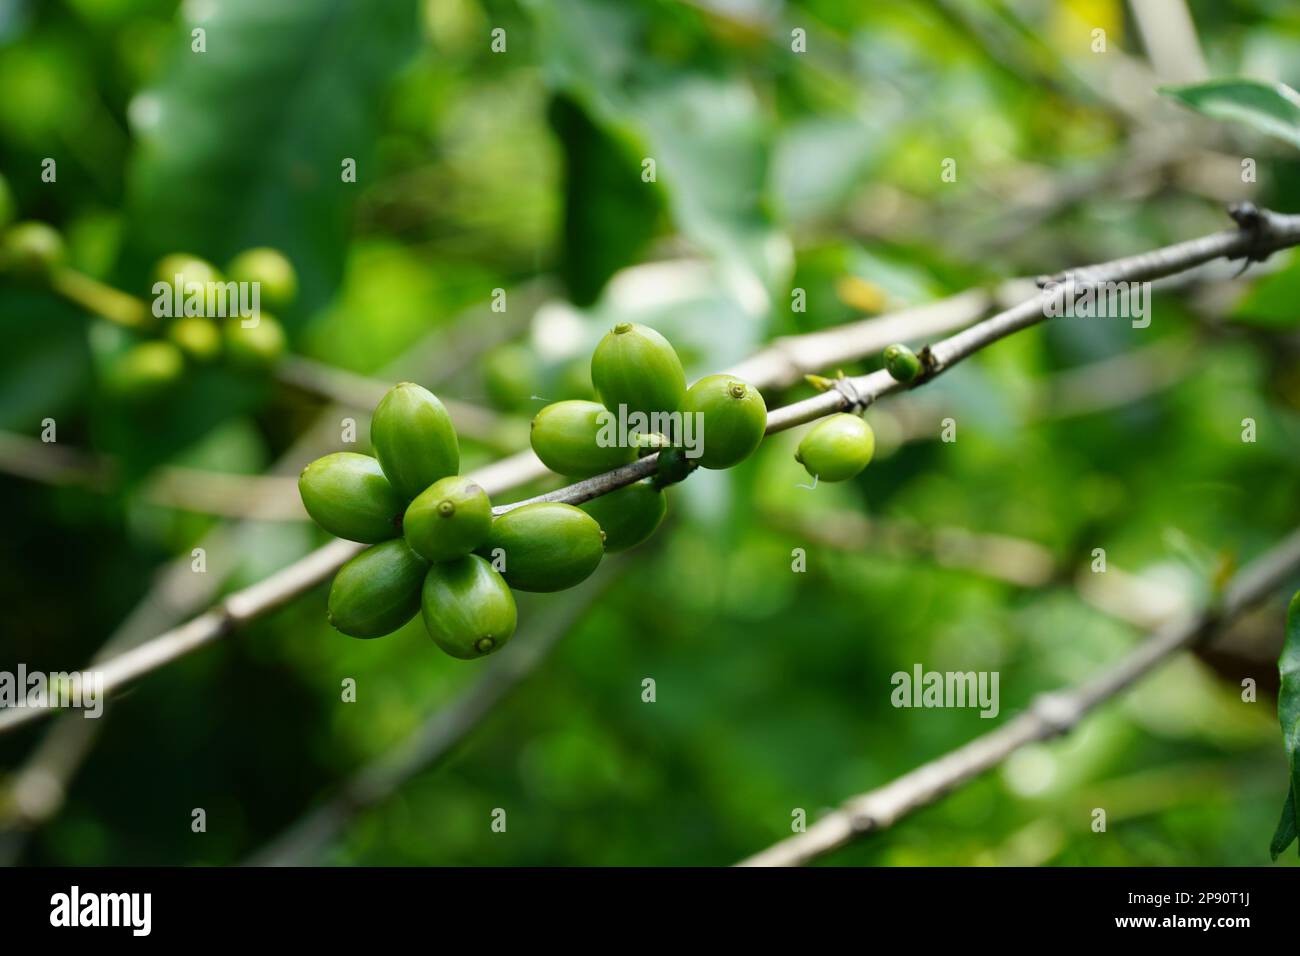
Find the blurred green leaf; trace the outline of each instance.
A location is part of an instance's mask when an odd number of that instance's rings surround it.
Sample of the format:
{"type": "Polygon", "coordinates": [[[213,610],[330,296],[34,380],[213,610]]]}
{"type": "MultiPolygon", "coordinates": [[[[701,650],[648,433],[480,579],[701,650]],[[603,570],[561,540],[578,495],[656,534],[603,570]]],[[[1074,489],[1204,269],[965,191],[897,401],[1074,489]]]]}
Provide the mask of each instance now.
{"type": "Polygon", "coordinates": [[[783,131],[775,152],[773,175],[773,189],[782,214],[793,221],[814,221],[820,217],[838,214],[855,189],[859,187],[864,174],[878,158],[883,149],[884,124],[877,121],[869,124],[858,117],[819,117],[793,123],[783,131]]]}
{"type": "Polygon", "coordinates": [[[1294,783],[1289,789],[1277,828],[1270,844],[1270,857],[1275,861],[1297,837],[1297,815],[1294,783]]]}
{"type": "Polygon", "coordinates": [[[682,234],[720,262],[722,282],[751,314],[764,314],[778,288],[783,288],[793,266],[789,248],[771,222],[767,183],[772,133],[754,89],[742,79],[678,62],[671,71],[655,60],[646,46],[663,17],[674,15],[667,8],[587,0],[540,3],[528,3],[542,37],[542,53],[550,82],[582,103],[590,115],[613,135],[644,139],[646,153],[640,161],[654,160],[655,179],[667,192],[674,221],[682,234]]]}
{"type": "Polygon", "coordinates": [[[653,233],[662,207],[661,194],[657,184],[643,182],[635,143],[629,137],[598,127],[574,98],[562,94],[553,98],[549,112],[551,125],[564,151],[565,171],[562,275],[575,305],[591,305],[613,272],[636,261],[653,233]]]}
{"type": "Polygon", "coordinates": [[[189,251],[223,264],[236,253],[257,244],[283,249],[299,270],[303,307],[319,306],[338,282],[353,203],[361,190],[374,181],[375,167],[368,163],[379,113],[375,105],[387,82],[414,49],[419,37],[414,0],[361,4],[324,0],[266,3],[261,0],[231,0],[211,7],[211,15],[177,33],[172,64],[156,87],[135,97],[129,114],[140,144],[129,171],[133,237],[140,270],[168,251],[189,251]],[[191,52],[190,27],[206,29],[206,52],[191,52]],[[342,181],[343,162],[356,162],[356,182],[342,181]]]}
{"type": "Polygon", "coordinates": [[[1300,148],[1300,93],[1281,83],[1272,84],[1248,79],[1218,79],[1202,83],[1160,88],[1160,92],[1211,118],[1242,123],[1300,148]]]}
{"type": "Polygon", "coordinates": [[[1289,794],[1270,849],[1271,854],[1274,859],[1296,838],[1300,818],[1297,814],[1296,793],[1300,786],[1300,698],[1300,592],[1296,593],[1288,609],[1285,640],[1279,660],[1279,671],[1281,678],[1278,702],[1278,714],[1283,733],[1291,774],[1289,794]]]}
{"type": "Polygon", "coordinates": [[[0,335],[5,345],[0,358],[0,428],[35,435],[43,418],[61,413],[84,393],[89,361],[83,320],[71,307],[53,299],[48,293],[7,284],[0,286],[0,335]]]}

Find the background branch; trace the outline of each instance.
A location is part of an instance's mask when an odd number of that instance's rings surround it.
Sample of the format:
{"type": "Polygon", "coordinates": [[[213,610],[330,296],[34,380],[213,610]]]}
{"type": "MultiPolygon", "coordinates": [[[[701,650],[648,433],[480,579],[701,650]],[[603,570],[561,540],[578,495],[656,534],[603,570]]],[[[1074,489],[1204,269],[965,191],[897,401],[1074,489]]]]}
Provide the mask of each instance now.
{"type": "Polygon", "coordinates": [[[1083,684],[1037,696],[1028,709],[993,731],[874,790],[858,795],[801,833],[788,838],[740,863],[745,866],[787,866],[807,863],[869,833],[883,831],[916,810],[931,803],[997,765],[1026,744],[1052,739],[1071,730],[1093,709],[1118,694],[1178,652],[1203,640],[1276,590],[1300,570],[1300,529],[1231,578],[1219,603],[1196,616],[1168,623],[1112,666],[1083,684]]]}
{"type": "MultiPolygon", "coordinates": [[[[1022,538],[974,531],[958,527],[929,527],[910,520],[871,518],[854,511],[840,510],[801,517],[771,510],[764,514],[764,521],[803,540],[852,554],[882,554],[902,558],[924,558],[938,566],[962,571],[1025,588],[1038,588],[1069,581],[1069,569],[1042,544],[1022,538]]],[[[1081,600],[1108,615],[1146,630],[1186,612],[1186,597],[1181,591],[1110,565],[1104,574],[1091,572],[1085,565],[1072,577],[1075,590],[1081,600]]]]}
{"type": "MultiPolygon", "coordinates": [[[[285,355],[275,366],[275,376],[279,381],[346,406],[367,412],[374,408],[392,386],[391,382],[359,374],[299,355],[285,355]]],[[[505,415],[480,405],[439,396],[452,419],[458,435],[476,440],[499,452],[512,450],[527,438],[527,422],[515,416],[505,415]]]]}

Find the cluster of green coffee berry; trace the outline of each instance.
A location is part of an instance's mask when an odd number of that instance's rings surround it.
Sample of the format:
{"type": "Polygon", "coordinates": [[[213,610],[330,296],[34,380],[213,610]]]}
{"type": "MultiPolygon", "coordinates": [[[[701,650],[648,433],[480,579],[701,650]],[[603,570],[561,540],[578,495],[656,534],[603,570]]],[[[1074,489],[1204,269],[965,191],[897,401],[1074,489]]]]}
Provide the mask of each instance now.
{"type": "Polygon", "coordinates": [[[228,264],[224,278],[212,264],[189,254],[166,255],[156,264],[153,280],[168,287],[166,314],[160,316],[143,300],[121,293],[67,267],[64,237],[47,223],[28,221],[10,225],[14,206],[6,183],[0,180],[0,270],[19,280],[48,287],[129,330],[137,339],[112,356],[103,372],[103,383],[112,394],[128,400],[143,400],[158,396],[183,378],[187,361],[204,364],[223,357],[233,369],[263,371],[275,362],[285,351],[287,337],[280,323],[260,307],[264,305],[275,312],[291,305],[297,293],[297,275],[287,258],[272,248],[254,248],[239,254],[228,264]],[[255,322],[232,310],[230,282],[240,295],[257,283],[259,303],[255,322]],[[226,317],[210,315],[208,303],[226,302],[226,317]]]}
{"type": "Polygon", "coordinates": [[[144,321],[134,334],[138,339],[112,356],[103,372],[103,383],[113,395],[132,402],[148,401],[162,395],[182,380],[188,363],[206,365],[221,360],[236,371],[262,372],[271,367],[285,352],[287,341],[283,326],[267,310],[282,310],[293,303],[297,289],[296,271],[284,255],[272,248],[253,248],[238,254],[227,266],[224,275],[206,260],[180,252],[161,257],[153,270],[154,289],[165,289],[165,314],[144,321]],[[246,319],[228,294],[232,290],[250,290],[256,282],[259,300],[257,315],[246,319]],[[213,315],[208,306],[215,302],[225,302],[224,315],[213,315]]]}
{"type": "Polygon", "coordinates": [[[300,475],[299,490],[308,514],[325,530],[339,537],[373,545],[341,567],[333,580],[328,599],[328,619],[335,628],[354,637],[382,637],[407,623],[423,607],[426,627],[440,647],[455,658],[472,658],[495,651],[513,635],[516,618],[515,602],[506,583],[484,558],[471,552],[486,543],[493,525],[491,504],[482,486],[459,474],[460,455],[457,435],[445,407],[431,392],[413,383],[400,383],[383,396],[371,419],[371,441],[376,457],[346,452],[329,454],[309,464],[300,475]]]}
{"type": "MultiPolygon", "coordinates": [[[[393,387],[376,408],[370,425],[374,456],[337,452],[314,461],[302,473],[298,486],[308,513],[324,529],[340,537],[373,545],[339,569],[329,592],[327,617],[338,630],[357,637],[377,637],[399,628],[420,612],[431,638],[449,655],[468,660],[503,647],[513,633],[517,616],[512,591],[553,592],[576,586],[594,571],[606,553],[632,548],[652,535],[667,513],[663,485],[677,479],[667,471],[578,505],[538,501],[494,516],[487,492],[470,478],[459,476],[459,444],[445,407],[432,393],[413,383],[393,387]]],[[[621,406],[642,412],[700,413],[706,435],[698,464],[725,468],[747,457],[762,442],[767,412],[759,391],[729,376],[709,376],[687,390],[680,360],[666,339],[646,327],[620,324],[603,339],[592,358],[592,379],[605,404],[568,400],[547,406],[533,419],[532,444],[542,461],[561,475],[578,480],[617,468],[650,451],[675,452],[670,436],[613,442],[602,440],[602,412],[621,406]]]]}
{"type": "Polygon", "coordinates": [[[393,632],[421,612],[427,631],[438,646],[453,657],[470,660],[502,648],[515,630],[516,608],[511,589],[545,592],[576,586],[596,569],[606,549],[600,524],[584,512],[567,504],[537,502],[494,517],[487,492],[468,476],[459,476],[459,441],[447,411],[437,397],[416,383],[401,383],[389,391],[376,408],[371,420],[371,441],[376,457],[346,452],[329,454],[311,463],[300,475],[299,490],[307,511],[316,522],[335,536],[373,545],[339,569],[328,595],[328,619],[335,628],[354,637],[377,637],[393,632]]]}
{"type": "Polygon", "coordinates": [[[621,550],[642,542],[658,527],[667,507],[660,488],[679,479],[695,467],[728,468],[749,457],[763,439],[767,417],[765,401],[757,388],[730,375],[710,375],[687,388],[682,362],[670,342],[654,329],[624,322],[607,333],[598,344],[591,359],[591,382],[600,401],[568,400],[547,405],[533,419],[530,436],[532,448],[547,468],[577,481],[628,464],[651,452],[660,453],[658,473],[652,478],[629,485],[582,505],[608,532],[607,550],[621,550]],[[622,434],[612,427],[613,423],[641,422],[642,430],[622,434]]]}
{"type": "Polygon", "coordinates": [[[272,248],[253,248],[234,256],[223,273],[199,257],[181,253],[166,255],[154,267],[153,282],[174,287],[171,315],[163,317],[163,337],[134,345],[122,359],[128,365],[139,363],[171,373],[155,384],[164,387],[179,377],[185,359],[202,365],[224,357],[234,368],[258,372],[270,367],[285,352],[287,341],[282,324],[271,314],[288,308],[297,296],[297,277],[293,266],[283,254],[272,248]],[[258,314],[247,319],[227,301],[226,316],[212,316],[203,308],[189,309],[189,301],[206,304],[218,298],[210,290],[232,284],[238,290],[258,287],[258,314]],[[154,357],[151,361],[131,360],[132,355],[140,356],[142,349],[150,349],[154,357]]]}
{"type": "MultiPolygon", "coordinates": [[[[543,463],[560,474],[579,479],[624,465],[651,451],[660,452],[657,477],[626,487],[583,506],[606,526],[605,515],[612,521],[642,516],[633,526],[649,528],[637,543],[652,532],[662,517],[663,503],[655,504],[655,486],[682,479],[695,465],[713,469],[728,469],[749,457],[761,443],[767,427],[767,407],[758,388],[726,373],[706,376],[687,389],[682,365],[671,343],[655,330],[634,323],[617,324],[599,343],[591,361],[591,380],[601,401],[563,401],[545,407],[532,422],[531,445],[543,463]],[[659,413],[680,412],[674,423],[685,432],[694,432],[699,444],[684,443],[685,434],[650,432],[631,435],[626,443],[612,444],[600,440],[610,416],[620,412],[620,420],[640,412],[652,423],[659,413]]],[[[819,423],[802,439],[795,457],[811,475],[825,481],[844,481],[860,473],[873,457],[875,442],[871,427],[857,414],[840,413],[819,423]]],[[[886,350],[885,365],[898,381],[911,381],[920,371],[919,359],[901,344],[886,350]]]]}
{"type": "MultiPolygon", "coordinates": [[[[370,420],[374,457],[339,451],[308,464],[299,478],[299,491],[308,513],[323,529],[339,537],[372,545],[338,570],[328,596],[328,619],[340,632],[357,637],[379,637],[398,629],[420,612],[431,639],[451,656],[469,660],[499,650],[513,634],[517,615],[512,591],[553,592],[576,586],[595,570],[605,553],[628,549],[647,540],[663,521],[667,506],[664,489],[696,468],[727,469],[750,457],[762,441],[767,425],[766,403],[757,388],[731,375],[709,375],[687,388],[682,363],[669,341],[649,327],[623,322],[604,335],[591,359],[591,381],[601,401],[565,400],[545,406],[532,421],[531,444],[541,461],[558,474],[578,481],[622,467],[658,451],[656,474],[577,505],[539,501],[494,514],[487,492],[471,478],[459,475],[460,455],[456,432],[442,401],[418,384],[402,383],[387,392],[370,420]],[[660,424],[664,429],[619,435],[610,424],[632,420],[660,424]]],[[[800,444],[798,457],[809,471],[828,481],[843,480],[860,472],[871,458],[875,443],[870,428],[858,416],[840,413],[815,426],[800,444]]]]}

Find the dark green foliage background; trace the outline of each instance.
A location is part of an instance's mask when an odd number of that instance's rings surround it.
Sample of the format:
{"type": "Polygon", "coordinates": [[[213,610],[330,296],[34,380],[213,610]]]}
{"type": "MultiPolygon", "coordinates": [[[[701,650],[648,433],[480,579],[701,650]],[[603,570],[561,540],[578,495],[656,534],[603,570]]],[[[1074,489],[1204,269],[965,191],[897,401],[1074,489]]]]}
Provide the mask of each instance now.
{"type": "MultiPolygon", "coordinates": [[[[0,165],[24,215],[58,225],[79,268],[142,295],[155,257],[179,249],[223,261],[249,245],[277,245],[298,265],[304,294],[285,320],[296,351],[359,372],[374,372],[496,289],[547,276],[579,307],[580,341],[545,340],[549,388],[614,320],[646,320],[678,343],[692,380],[747,355],[773,336],[832,326],[877,309],[919,303],[990,280],[1049,272],[1223,228],[1222,205],[1169,179],[1134,197],[1124,176],[1033,223],[1016,205],[1030,172],[1071,179],[1120,161],[1131,131],[1065,68],[1087,56],[1089,24],[1105,23],[1116,50],[1142,50],[1118,0],[1052,4],[755,4],[755,19],[709,13],[710,3],[503,0],[224,0],[205,24],[208,53],[190,53],[190,25],[168,0],[15,0],[0,4],[0,165]],[[678,300],[634,314],[609,279],[637,263],[697,256],[705,278],[648,281],[678,300]],[[808,29],[808,54],[788,52],[793,26],[808,29]],[[38,180],[45,156],[59,159],[58,184],[38,180]],[[941,159],[958,158],[958,182],[939,181],[941,159]],[[342,158],[357,160],[357,184],[338,181],[342,158]],[[507,53],[489,51],[494,27],[507,30],[507,53]],[[643,157],[656,158],[657,183],[640,181],[643,157]],[[807,312],[789,310],[793,287],[807,290],[807,312]]],[[[923,396],[960,421],[958,442],[917,441],[887,452],[854,482],[807,492],[791,455],[800,433],[780,436],[734,472],[698,475],[674,491],[668,521],[537,673],[444,763],[354,821],[326,859],[361,864],[727,864],[787,834],[793,807],[817,814],[995,726],[968,710],[897,710],[889,704],[895,670],[999,670],[1004,717],[1042,690],[1087,677],[1141,637],[1080,600],[1069,575],[1035,589],[871,547],[845,554],[784,529],[791,521],[834,528],[844,512],[1029,538],[1075,569],[1103,546],[1113,567],[1171,582],[1197,596],[1217,560],[1248,560],[1300,521],[1300,371],[1295,350],[1300,263],[1283,256],[1280,272],[1239,282],[1245,300],[1201,311],[1187,294],[1160,294],[1149,330],[1120,321],[1057,322],[1016,335],[926,388],[923,396]],[[1059,371],[1161,342],[1191,348],[1194,370],[1173,387],[1095,415],[1034,418],[1031,400],[1059,371]],[[506,835],[488,829],[495,807],[509,812],[506,835]],[[789,570],[794,547],[807,549],[807,574],[789,570]],[[1240,441],[1242,418],[1258,421],[1257,443],[1240,441]],[[643,678],[657,681],[657,703],[641,702],[643,678]]],[[[327,627],[321,587],[281,612],[142,681],[114,707],[60,817],[32,835],[23,863],[237,863],[474,681],[483,668],[438,654],[417,621],[382,641],[350,641],[327,627]],[[357,679],[357,703],[338,702],[343,678],[357,679]],[[207,809],[208,833],[190,832],[192,808],[207,809]]],[[[58,418],[60,443],[116,454],[128,481],[112,496],[0,477],[7,523],[0,555],[0,668],[80,668],[149,588],[153,570],[190,549],[217,520],[150,505],[138,480],[166,461],[252,475],[268,467],[311,420],[316,406],[298,393],[211,372],[146,416],[100,400],[93,370],[106,333],[51,296],[0,284],[0,428],[36,436],[41,417],[58,418]]],[[[1271,696],[1243,704],[1236,679],[1186,657],[1094,717],[1070,738],[1028,752],[894,830],[830,858],[837,864],[1263,864],[1288,774],[1271,696]],[[1092,808],[1108,810],[1108,832],[1090,832],[1092,808]]],[[[1280,4],[1190,2],[1213,74],[1271,61],[1300,87],[1300,21],[1280,4]]],[[[1169,104],[1162,120],[1190,122],[1203,143],[1259,160],[1259,203],[1300,212],[1298,153],[1287,145],[1195,118],[1169,104]]],[[[260,579],[326,539],[304,523],[270,523],[250,531],[226,590],[260,579]]],[[[0,739],[0,793],[43,733],[31,728],[0,739]]],[[[519,641],[548,606],[585,599],[581,589],[523,603],[519,641]]],[[[483,401],[480,370],[469,366],[439,391],[483,401]]],[[[1251,620],[1251,633],[1281,643],[1282,603],[1251,620]]],[[[1266,658],[1250,673],[1267,689],[1277,672],[1266,658]]],[[[467,441],[469,466],[494,454],[467,441]]],[[[807,393],[767,394],[769,408],[807,393]]]]}

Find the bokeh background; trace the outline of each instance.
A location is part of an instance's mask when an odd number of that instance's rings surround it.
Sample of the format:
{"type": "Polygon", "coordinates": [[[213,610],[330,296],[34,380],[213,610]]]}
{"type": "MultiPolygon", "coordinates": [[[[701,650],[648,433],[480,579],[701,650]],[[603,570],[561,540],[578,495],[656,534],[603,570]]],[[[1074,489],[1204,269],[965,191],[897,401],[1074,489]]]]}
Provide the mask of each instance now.
{"type": "MultiPolygon", "coordinates": [[[[1155,88],[1232,73],[1300,85],[1300,10],[1280,0],[1149,4],[1191,14],[1188,29],[1161,29],[1119,0],[888,3],[322,0],[0,0],[0,164],[22,216],[59,227],[78,269],[139,296],[159,255],[182,250],[222,263],[252,245],[281,248],[299,270],[301,297],[283,317],[295,355],[387,383],[399,373],[488,411],[463,444],[469,467],[522,447],[537,399],[583,396],[590,348],[614,320],[646,321],[676,342],[693,377],[731,365],[769,341],[1023,278],[1223,229],[1231,199],[1297,212],[1300,155],[1293,146],[1187,112],[1155,88]],[[40,181],[43,158],[57,159],[57,183],[40,181]],[[192,28],[206,30],[206,53],[190,52],[192,28]],[[1256,160],[1257,182],[1242,182],[1241,158],[1256,160]],[[494,289],[507,290],[504,314],[487,308],[494,289]],[[357,182],[340,181],[343,159],[356,160],[357,182]]],[[[807,491],[787,433],[730,473],[699,473],[671,492],[669,520],[655,539],[579,589],[521,603],[521,631],[509,650],[558,637],[552,652],[451,752],[342,824],[312,859],[337,864],[728,864],[788,834],[793,808],[816,815],[992,728],[972,710],[894,710],[890,674],[912,669],[1000,671],[1004,718],[1041,691],[1085,678],[1127,650],[1163,612],[1204,600],[1215,574],[1260,552],[1300,522],[1300,367],[1296,359],[1300,264],[1285,254],[1233,282],[1213,270],[1156,297],[1149,329],[1109,320],[1051,322],[999,343],[922,390],[871,410],[880,455],[856,481],[807,491]],[[939,419],[957,419],[958,441],[939,442],[939,419]],[[1107,551],[1107,575],[1088,572],[1096,547],[1107,551]],[[494,807],[508,811],[507,833],[489,829],[494,807]],[[791,549],[806,549],[807,572],[791,572],[791,549]]],[[[0,668],[79,669],[111,638],[146,639],[326,541],[298,507],[292,479],[305,462],[338,445],[339,418],[366,414],[279,379],[205,370],[146,410],[104,396],[96,363],[120,333],[49,293],[0,281],[0,488],[5,524],[0,560],[0,668]],[[58,451],[31,445],[45,416],[58,420],[58,451]],[[188,572],[191,548],[207,548],[207,575],[188,572]]],[[[140,681],[112,705],[81,753],[42,724],[0,737],[0,843],[10,864],[231,864],[249,859],[474,685],[490,662],[465,664],[438,653],[416,622],[380,641],[352,641],[327,626],[322,586],[269,617],[140,681]],[[32,754],[69,769],[53,793],[14,793],[32,754]],[[340,681],[357,680],[357,702],[340,702],[340,681]],[[206,809],[207,832],[191,832],[192,809],[206,809]]],[[[1276,601],[1240,622],[1211,653],[1180,658],[1062,741],[1025,750],[996,771],[886,833],[829,857],[832,865],[1264,864],[1287,769],[1271,697],[1283,611],[1276,601]],[[1107,833],[1091,832],[1093,807],[1108,810],[1107,833]],[[1242,702],[1242,677],[1259,682],[1259,700],[1242,702]]],[[[769,408],[811,393],[802,385],[767,393],[769,408]]]]}

